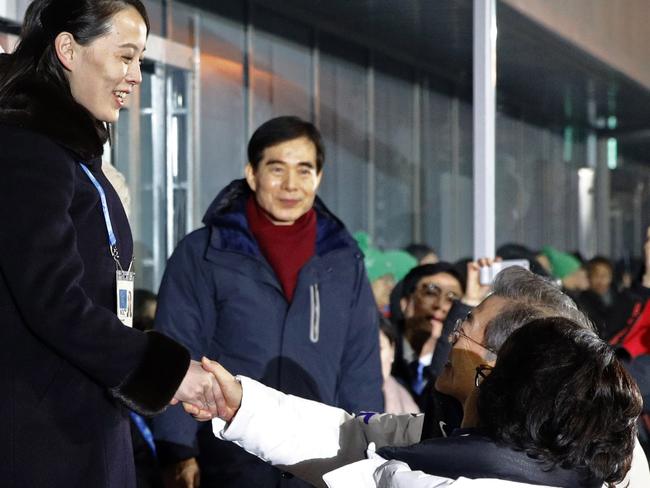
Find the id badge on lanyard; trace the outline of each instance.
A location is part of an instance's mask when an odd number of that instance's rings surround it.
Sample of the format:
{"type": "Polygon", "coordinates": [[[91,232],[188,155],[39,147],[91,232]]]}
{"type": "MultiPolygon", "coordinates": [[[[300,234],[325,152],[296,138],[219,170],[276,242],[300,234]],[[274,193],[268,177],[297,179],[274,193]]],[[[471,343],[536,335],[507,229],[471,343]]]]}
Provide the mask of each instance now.
{"type": "Polygon", "coordinates": [[[133,258],[127,271],[123,269],[119,260],[119,256],[117,246],[117,241],[113,231],[104,190],[95,177],[83,163],[79,164],[94,185],[99,193],[108,235],[109,247],[112,256],[116,264],[116,303],[117,305],[116,314],[119,319],[125,326],[133,327],[133,313],[134,285],[135,273],[132,272],[133,258]]]}
{"type": "Polygon", "coordinates": [[[116,272],[116,281],[117,285],[116,289],[117,295],[117,316],[123,324],[129,327],[133,327],[133,306],[134,282],[135,274],[130,271],[124,271],[119,268],[116,272]]]}

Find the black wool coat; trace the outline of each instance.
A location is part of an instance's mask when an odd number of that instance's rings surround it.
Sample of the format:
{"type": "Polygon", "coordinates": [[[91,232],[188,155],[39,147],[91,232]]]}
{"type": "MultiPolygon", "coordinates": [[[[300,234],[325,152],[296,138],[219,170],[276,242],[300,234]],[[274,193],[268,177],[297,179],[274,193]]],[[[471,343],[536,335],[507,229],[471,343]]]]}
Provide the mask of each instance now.
{"type": "Polygon", "coordinates": [[[37,84],[22,87],[10,98],[0,99],[0,396],[0,486],[7,488],[134,488],[135,480],[127,406],[147,415],[159,412],[167,405],[183,378],[190,360],[186,349],[159,333],[141,333],[122,325],[116,316],[115,265],[109,251],[108,239],[98,192],[78,163],[83,160],[105,189],[123,267],[127,267],[133,250],[128,222],[116,193],[101,172],[102,128],[74,101],[37,84]]]}

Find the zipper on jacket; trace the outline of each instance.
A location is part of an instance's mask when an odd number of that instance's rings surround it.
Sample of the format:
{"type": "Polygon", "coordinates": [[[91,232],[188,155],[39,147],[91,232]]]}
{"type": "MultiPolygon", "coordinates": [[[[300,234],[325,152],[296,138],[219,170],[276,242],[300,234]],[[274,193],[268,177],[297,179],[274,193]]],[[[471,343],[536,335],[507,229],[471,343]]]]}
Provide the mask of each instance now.
{"type": "Polygon", "coordinates": [[[312,343],[316,343],[319,341],[320,327],[320,302],[318,284],[310,285],[310,339],[312,343]]]}

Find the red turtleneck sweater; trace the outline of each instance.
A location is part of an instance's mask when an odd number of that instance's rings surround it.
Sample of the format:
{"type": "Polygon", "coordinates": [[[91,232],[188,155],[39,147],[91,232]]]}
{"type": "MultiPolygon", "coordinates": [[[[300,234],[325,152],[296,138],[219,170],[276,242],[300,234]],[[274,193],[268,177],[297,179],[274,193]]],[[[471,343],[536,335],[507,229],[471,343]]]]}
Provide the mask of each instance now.
{"type": "Polygon", "coordinates": [[[249,227],[259,246],[262,253],[274,271],[281,285],[288,303],[292,301],[299,272],[304,265],[315,253],[316,229],[316,213],[313,208],[297,220],[291,225],[276,225],[271,222],[264,211],[258,204],[252,194],[247,201],[246,211],[249,227]]]}

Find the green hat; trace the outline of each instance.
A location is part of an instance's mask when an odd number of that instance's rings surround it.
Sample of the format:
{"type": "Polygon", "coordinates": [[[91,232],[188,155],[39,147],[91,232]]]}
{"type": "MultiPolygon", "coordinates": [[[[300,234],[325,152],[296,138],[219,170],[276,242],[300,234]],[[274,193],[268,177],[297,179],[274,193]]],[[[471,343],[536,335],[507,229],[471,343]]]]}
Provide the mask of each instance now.
{"type": "Polygon", "coordinates": [[[364,255],[364,260],[369,280],[372,282],[381,277],[389,274],[393,276],[396,281],[401,280],[411,269],[417,265],[417,260],[407,253],[403,251],[395,250],[383,252],[372,246],[372,241],[370,236],[364,232],[355,232],[354,237],[364,255]]]}
{"type": "Polygon", "coordinates": [[[364,256],[364,262],[369,279],[371,282],[387,273],[386,267],[383,258],[383,253],[379,250],[373,247],[371,237],[365,232],[360,231],[353,234],[353,236],[364,256]]]}
{"type": "Polygon", "coordinates": [[[387,271],[393,275],[396,281],[402,280],[407,273],[413,268],[418,265],[418,261],[411,255],[405,251],[397,250],[384,251],[383,255],[387,271]]]}
{"type": "Polygon", "coordinates": [[[563,279],[580,269],[582,265],[578,259],[570,254],[564,253],[550,246],[544,246],[542,252],[549,260],[552,269],[552,273],[556,278],[563,279]]]}
{"type": "Polygon", "coordinates": [[[368,234],[362,231],[358,231],[353,234],[353,236],[357,243],[360,249],[365,255],[368,249],[372,248],[372,243],[371,238],[368,234]]]}

